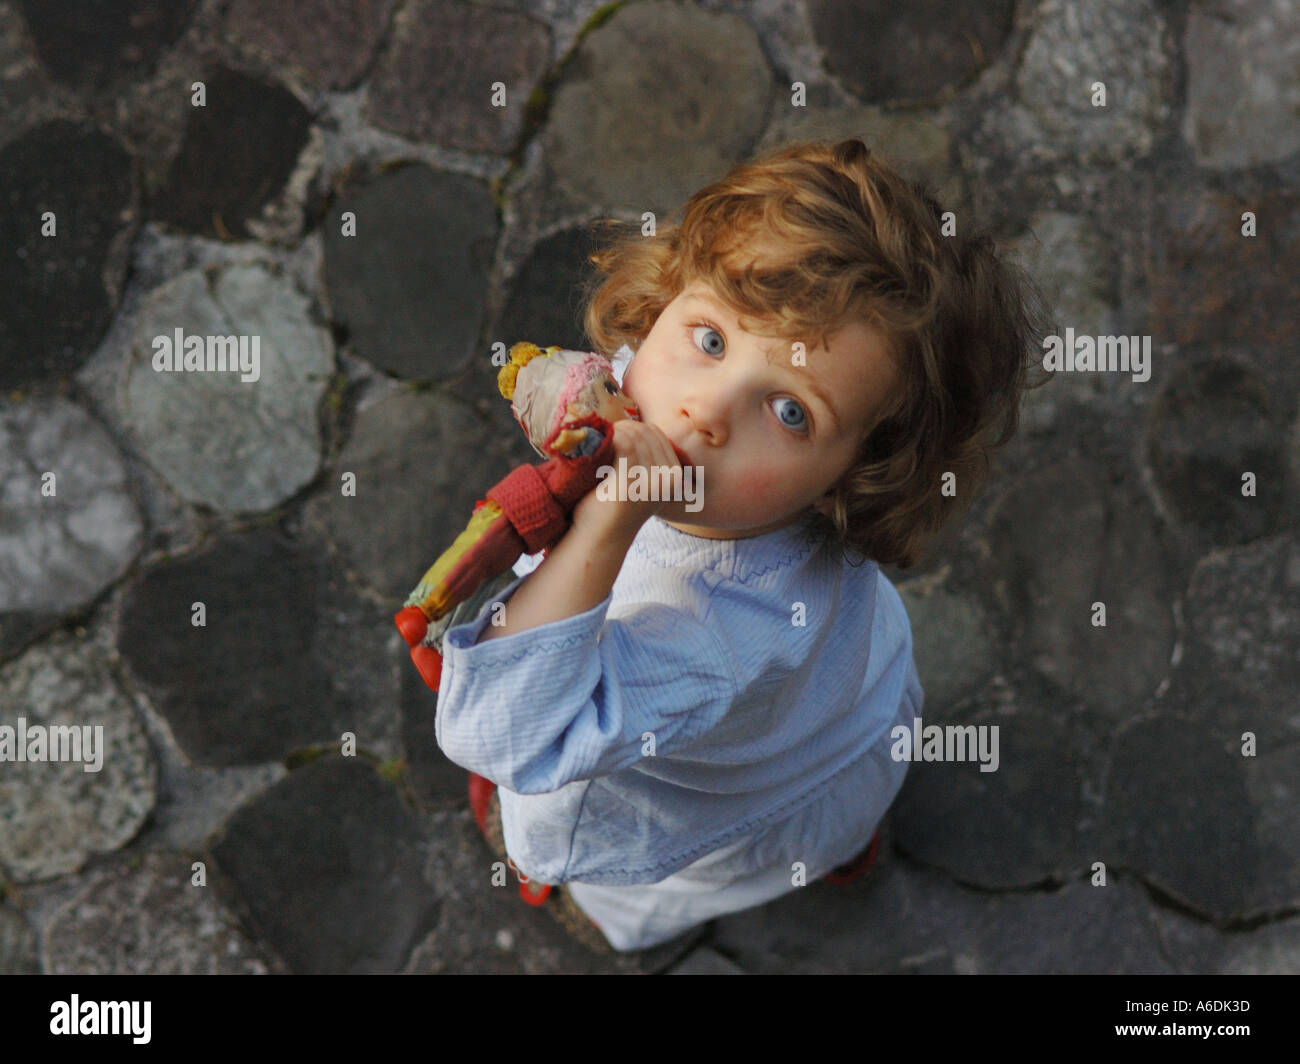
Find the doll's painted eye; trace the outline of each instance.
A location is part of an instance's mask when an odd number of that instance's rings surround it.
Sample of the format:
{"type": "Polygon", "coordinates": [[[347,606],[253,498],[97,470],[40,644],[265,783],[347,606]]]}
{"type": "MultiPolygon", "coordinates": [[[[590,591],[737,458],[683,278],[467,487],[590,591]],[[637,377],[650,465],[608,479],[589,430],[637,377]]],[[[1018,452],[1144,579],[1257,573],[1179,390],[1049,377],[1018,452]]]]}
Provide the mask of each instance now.
{"type": "Polygon", "coordinates": [[[618,386],[612,381],[606,379],[604,386],[607,393],[611,395],[618,395],[618,386]]]}
{"type": "Polygon", "coordinates": [[[725,349],[725,341],[717,330],[707,325],[698,325],[693,328],[693,340],[705,353],[715,357],[721,355],[725,349]],[[706,338],[703,344],[699,338],[699,334],[702,329],[706,338]]]}

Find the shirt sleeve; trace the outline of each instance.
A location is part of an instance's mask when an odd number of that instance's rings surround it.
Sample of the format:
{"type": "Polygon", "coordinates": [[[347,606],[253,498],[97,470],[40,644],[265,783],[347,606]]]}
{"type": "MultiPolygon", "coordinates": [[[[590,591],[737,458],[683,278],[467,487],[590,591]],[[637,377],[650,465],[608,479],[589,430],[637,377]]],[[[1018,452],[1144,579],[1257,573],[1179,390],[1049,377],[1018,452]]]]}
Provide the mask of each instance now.
{"type": "MultiPolygon", "coordinates": [[[[669,753],[720,720],[735,698],[737,687],[724,648],[705,621],[665,605],[649,603],[618,619],[606,620],[612,595],[591,609],[566,619],[474,645],[491,618],[491,603],[474,620],[446,632],[435,728],[438,745],[450,760],[518,794],[548,793],[572,782],[611,774],[637,763],[652,736],[655,755],[669,753]]],[[[508,601],[523,579],[507,587],[495,601],[508,601]]]]}

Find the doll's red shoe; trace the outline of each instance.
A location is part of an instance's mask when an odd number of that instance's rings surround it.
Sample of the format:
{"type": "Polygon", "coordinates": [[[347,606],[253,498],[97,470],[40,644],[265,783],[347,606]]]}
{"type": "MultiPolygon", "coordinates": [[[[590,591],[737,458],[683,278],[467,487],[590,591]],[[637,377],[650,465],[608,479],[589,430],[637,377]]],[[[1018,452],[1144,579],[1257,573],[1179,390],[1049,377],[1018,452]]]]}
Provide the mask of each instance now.
{"type": "Polygon", "coordinates": [[[872,867],[878,854],[879,846],[879,835],[877,831],[873,836],[866,849],[854,859],[824,875],[823,879],[832,884],[841,886],[851,884],[862,878],[872,867]]]}
{"type": "MultiPolygon", "coordinates": [[[[493,796],[497,789],[495,783],[470,771],[468,783],[470,805],[479,828],[490,848],[495,852],[504,852],[504,841],[499,838],[494,839],[489,822],[490,809],[493,796]]],[[[553,889],[550,885],[533,883],[522,876],[507,855],[507,863],[519,879],[519,893],[522,900],[532,906],[540,906],[545,902],[553,889]]]]}

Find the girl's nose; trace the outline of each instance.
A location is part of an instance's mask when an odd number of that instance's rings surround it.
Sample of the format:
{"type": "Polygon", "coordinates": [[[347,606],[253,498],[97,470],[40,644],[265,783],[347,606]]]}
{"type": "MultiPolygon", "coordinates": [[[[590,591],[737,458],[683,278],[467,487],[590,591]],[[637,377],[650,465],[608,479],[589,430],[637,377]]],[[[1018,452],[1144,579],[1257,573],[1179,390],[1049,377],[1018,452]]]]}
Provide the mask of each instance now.
{"type": "Polygon", "coordinates": [[[716,399],[697,398],[685,402],[680,412],[695,431],[710,441],[713,446],[720,446],[727,440],[727,420],[724,403],[716,399]]]}

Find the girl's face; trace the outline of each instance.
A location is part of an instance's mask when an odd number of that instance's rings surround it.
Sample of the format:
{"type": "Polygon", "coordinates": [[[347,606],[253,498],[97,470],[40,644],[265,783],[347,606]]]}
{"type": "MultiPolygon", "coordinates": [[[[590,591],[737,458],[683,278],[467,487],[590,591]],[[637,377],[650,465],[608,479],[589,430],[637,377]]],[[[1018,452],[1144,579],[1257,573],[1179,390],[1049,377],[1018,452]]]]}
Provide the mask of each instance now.
{"type": "Polygon", "coordinates": [[[828,493],[854,464],[859,448],[898,382],[881,333],[861,323],[850,324],[829,337],[830,347],[800,350],[784,340],[746,332],[704,283],[695,281],[667,305],[640,346],[623,379],[624,390],[638,404],[644,421],[661,429],[694,466],[703,467],[701,511],[690,513],[679,503],[662,517],[678,530],[707,538],[745,538],[787,525],[814,507],[823,511],[829,504],[828,493]]]}

